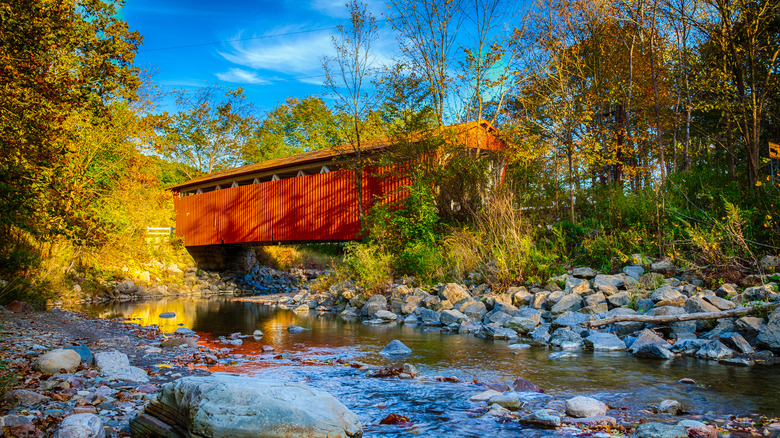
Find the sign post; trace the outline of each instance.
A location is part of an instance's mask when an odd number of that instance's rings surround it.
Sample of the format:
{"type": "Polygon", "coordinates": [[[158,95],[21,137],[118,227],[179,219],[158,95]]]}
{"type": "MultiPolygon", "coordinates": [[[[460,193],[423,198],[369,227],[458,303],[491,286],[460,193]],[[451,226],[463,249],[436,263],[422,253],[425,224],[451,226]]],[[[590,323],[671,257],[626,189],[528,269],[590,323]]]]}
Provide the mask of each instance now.
{"type": "Polygon", "coordinates": [[[768,143],[769,149],[770,167],[771,177],[771,181],[774,186],[775,183],[775,171],[774,160],[780,160],[780,145],[770,142],[768,143]]]}

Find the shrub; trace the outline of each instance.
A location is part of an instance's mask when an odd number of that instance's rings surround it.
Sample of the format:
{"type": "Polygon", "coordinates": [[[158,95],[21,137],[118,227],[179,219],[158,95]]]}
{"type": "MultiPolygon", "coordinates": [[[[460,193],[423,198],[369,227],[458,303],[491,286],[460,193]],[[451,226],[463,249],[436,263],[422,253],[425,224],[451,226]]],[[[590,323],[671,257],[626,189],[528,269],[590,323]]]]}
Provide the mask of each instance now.
{"type": "Polygon", "coordinates": [[[507,192],[498,195],[487,204],[483,210],[474,215],[471,228],[460,231],[455,231],[445,239],[450,272],[457,278],[463,279],[473,272],[480,274],[489,284],[500,289],[523,282],[545,279],[558,270],[554,263],[559,259],[552,247],[542,248],[535,243],[531,228],[525,225],[518,210],[515,205],[513,196],[507,192]]]}
{"type": "Polygon", "coordinates": [[[344,270],[343,277],[352,279],[369,294],[380,292],[389,287],[392,281],[392,273],[391,264],[392,258],[382,246],[370,243],[364,244],[354,242],[347,244],[344,249],[345,253],[343,262],[340,266],[340,269],[344,270]]]}

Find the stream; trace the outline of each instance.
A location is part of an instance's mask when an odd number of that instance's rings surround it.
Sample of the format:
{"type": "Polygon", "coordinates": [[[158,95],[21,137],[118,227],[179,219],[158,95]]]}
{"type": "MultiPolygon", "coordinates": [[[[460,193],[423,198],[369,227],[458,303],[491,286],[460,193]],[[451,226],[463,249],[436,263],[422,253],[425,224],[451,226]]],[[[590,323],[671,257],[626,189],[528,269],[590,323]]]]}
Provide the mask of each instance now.
{"type": "MultiPolygon", "coordinates": [[[[181,298],[85,307],[81,310],[100,317],[125,317],[143,326],[155,324],[168,334],[180,327],[190,328],[200,336],[199,343],[214,349],[229,348],[231,352],[261,358],[246,361],[239,360],[209,368],[213,371],[231,372],[304,383],[329,392],[357,414],[364,425],[364,436],[401,436],[412,434],[423,436],[566,436],[565,431],[551,432],[510,422],[502,423],[479,410],[485,403],[470,402],[468,398],[488,388],[473,382],[509,384],[519,376],[544,388],[545,394],[527,393],[527,411],[543,408],[561,408],[565,399],[578,395],[594,397],[610,405],[609,414],[621,421],[666,399],[679,400],[691,415],[683,418],[711,419],[739,415],[777,416],[780,412],[780,374],[774,366],[735,367],[693,358],[676,358],[668,361],[635,358],[623,352],[600,353],[576,351],[576,358],[551,360],[546,346],[520,350],[510,349],[508,342],[485,340],[469,335],[448,333],[432,327],[394,325],[372,326],[356,321],[346,321],[336,315],[311,312],[307,315],[227,298],[181,298]],[[369,378],[352,367],[335,365],[304,365],[296,358],[309,360],[359,362],[375,365],[400,367],[404,362],[414,364],[422,376],[456,376],[461,382],[442,382],[429,378],[409,380],[369,378]],[[393,339],[399,339],[414,352],[411,356],[396,360],[378,353],[393,339]],[[241,345],[223,344],[219,338],[235,333],[250,335],[259,328],[264,334],[263,338],[244,337],[241,345]],[[390,413],[408,416],[413,425],[405,427],[378,425],[390,413]],[[298,333],[289,333],[287,327],[294,325],[311,329],[298,333]],[[261,345],[271,345],[275,352],[262,355],[261,345]],[[164,311],[176,313],[174,318],[159,318],[164,311]],[[678,383],[683,378],[695,379],[695,385],[678,383]]],[[[682,420],[658,416],[654,421],[682,420]]]]}

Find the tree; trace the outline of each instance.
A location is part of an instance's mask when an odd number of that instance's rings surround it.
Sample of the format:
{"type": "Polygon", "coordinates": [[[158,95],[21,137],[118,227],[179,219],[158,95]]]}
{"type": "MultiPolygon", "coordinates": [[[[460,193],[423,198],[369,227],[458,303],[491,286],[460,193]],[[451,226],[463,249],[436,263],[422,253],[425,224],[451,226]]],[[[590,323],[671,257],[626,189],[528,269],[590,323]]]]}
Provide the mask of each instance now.
{"type": "Polygon", "coordinates": [[[63,160],[76,134],[65,121],[78,112],[99,117],[109,114],[109,104],[112,100],[132,97],[139,84],[138,73],[132,62],[142,37],[137,33],[129,31],[127,24],[115,17],[117,7],[123,3],[106,0],[57,0],[49,1],[22,0],[0,3],[0,128],[0,141],[3,146],[0,162],[0,238],[9,242],[9,233],[14,229],[20,228],[43,238],[52,229],[47,209],[51,202],[51,195],[67,191],[69,182],[56,178],[60,168],[68,163],[63,160]]]}
{"type": "Polygon", "coordinates": [[[364,3],[353,0],[347,5],[350,13],[350,24],[346,27],[338,25],[338,35],[332,38],[336,54],[333,58],[326,58],[324,62],[326,77],[325,86],[336,97],[337,107],[347,115],[350,129],[344,131],[351,154],[355,172],[355,185],[359,217],[361,228],[364,233],[364,213],[362,183],[365,160],[362,144],[364,140],[364,125],[366,117],[382,98],[378,92],[369,95],[368,87],[372,78],[376,75],[375,57],[372,47],[378,37],[375,17],[368,10],[364,3]]]}
{"type": "Polygon", "coordinates": [[[464,46],[465,58],[462,67],[467,93],[463,96],[467,106],[465,114],[467,120],[482,120],[488,117],[491,124],[495,124],[503,110],[509,93],[523,78],[515,69],[515,63],[521,52],[525,22],[518,22],[520,16],[526,16],[516,2],[503,0],[469,0],[462,3],[472,32],[464,46]]]}
{"type": "Polygon", "coordinates": [[[165,157],[180,164],[183,171],[191,178],[203,174],[224,170],[239,165],[246,156],[251,155],[256,143],[255,131],[256,123],[253,106],[247,102],[243,88],[224,89],[215,85],[207,85],[193,92],[179,90],[175,94],[179,112],[170,118],[169,123],[164,128],[165,140],[158,145],[159,152],[165,157]]]}
{"type": "Polygon", "coordinates": [[[303,99],[289,98],[267,113],[257,129],[257,143],[262,146],[253,149],[247,157],[249,161],[256,162],[278,157],[302,153],[340,145],[342,135],[337,118],[323,100],[312,95],[303,99]]]}
{"type": "Polygon", "coordinates": [[[770,96],[777,94],[778,86],[777,72],[780,53],[780,0],[706,0],[707,18],[697,24],[708,39],[702,50],[715,80],[708,82],[710,90],[719,98],[716,104],[729,114],[729,120],[733,120],[739,128],[746,154],[748,183],[752,187],[759,181],[761,129],[766,116],[766,106],[770,96]],[[722,74],[718,74],[719,66],[723,67],[722,74]],[[731,95],[735,98],[732,104],[731,95]]]}
{"type": "Polygon", "coordinates": [[[439,129],[444,127],[445,110],[451,91],[452,75],[450,71],[452,63],[452,52],[456,45],[457,34],[464,17],[460,14],[461,0],[391,0],[389,6],[394,14],[390,21],[398,35],[398,40],[411,68],[420,73],[426,82],[439,129]]]}

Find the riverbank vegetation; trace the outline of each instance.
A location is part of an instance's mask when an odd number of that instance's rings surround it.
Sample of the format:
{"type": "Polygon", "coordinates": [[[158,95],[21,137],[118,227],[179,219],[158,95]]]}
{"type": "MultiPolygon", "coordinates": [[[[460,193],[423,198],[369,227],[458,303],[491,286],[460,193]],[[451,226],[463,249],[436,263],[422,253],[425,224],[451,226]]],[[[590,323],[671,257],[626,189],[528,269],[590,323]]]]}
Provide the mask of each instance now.
{"type": "MultiPolygon", "coordinates": [[[[59,1],[1,6],[0,47],[2,95],[0,174],[0,299],[5,301],[25,295],[40,302],[74,288],[99,288],[102,280],[147,274],[164,276],[165,266],[188,257],[176,239],[149,237],[147,227],[173,227],[172,198],[165,188],[206,172],[316,149],[351,144],[383,136],[397,139],[396,155],[384,159],[416,160],[406,201],[361,212],[365,241],[346,245],[333,278],[350,277],[373,291],[407,274],[426,284],[448,279],[467,279],[501,288],[520,283],[542,281],[576,264],[612,272],[638,253],[650,258],[669,258],[700,273],[709,283],[732,282],[759,266],[762,256],[780,252],[780,175],[770,175],[769,142],[780,142],[777,68],[780,54],[780,17],[777,0],[715,2],[710,0],[649,2],[616,0],[518,3],[499,0],[468,0],[424,3],[390,0],[390,23],[399,40],[398,53],[391,66],[377,63],[375,20],[359,1],[348,6],[351,18],[334,35],[335,56],[328,59],[328,96],[289,99],[262,115],[240,89],[213,84],[197,92],[177,91],[174,115],[155,108],[161,96],[132,60],[143,39],[116,16],[116,2],[59,1]],[[489,159],[461,147],[444,127],[467,120],[485,120],[497,128],[508,149],[499,159],[489,159]],[[410,133],[423,130],[435,133],[430,139],[409,145],[410,133]]],[[[297,249],[272,250],[270,260],[282,267],[305,260],[320,265],[329,260],[297,249]]],[[[358,154],[356,170],[375,163],[358,154]]]]}

